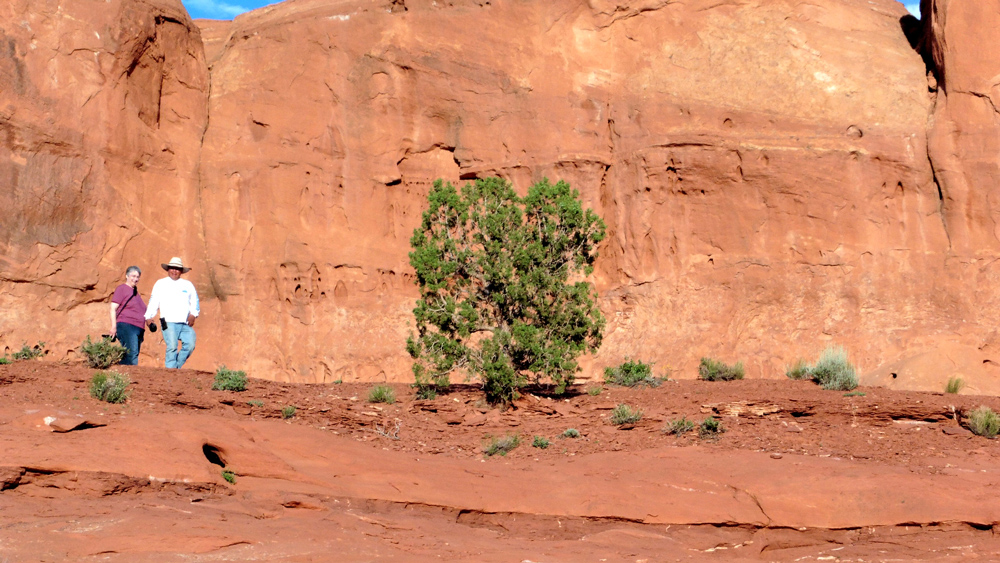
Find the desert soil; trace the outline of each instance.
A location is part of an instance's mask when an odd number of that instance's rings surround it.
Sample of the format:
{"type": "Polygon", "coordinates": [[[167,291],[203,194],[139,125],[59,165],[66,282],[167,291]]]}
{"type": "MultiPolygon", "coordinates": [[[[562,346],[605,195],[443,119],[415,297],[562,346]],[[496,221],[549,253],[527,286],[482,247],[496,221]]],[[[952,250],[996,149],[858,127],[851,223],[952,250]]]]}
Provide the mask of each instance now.
{"type": "Polygon", "coordinates": [[[0,367],[0,562],[11,563],[42,561],[512,561],[516,562],[687,561],[867,561],[1000,559],[1000,543],[993,532],[1000,516],[994,489],[1000,475],[998,442],[973,435],[964,428],[964,413],[982,404],[1000,410],[997,397],[909,392],[863,387],[854,394],[823,390],[808,381],[754,380],[718,383],[685,380],[632,389],[584,383],[557,397],[533,389],[506,411],[488,408],[475,386],[460,385],[432,400],[417,400],[409,387],[396,384],[394,404],[368,403],[371,384],[294,385],[251,379],[245,392],[214,391],[212,372],[120,366],[133,382],[127,403],[114,406],[89,397],[88,383],[95,370],[76,365],[27,360],[0,367]],[[668,422],[684,417],[697,423],[711,415],[721,420],[725,432],[713,437],[665,434],[668,422]],[[638,424],[621,427],[609,423],[613,407],[625,403],[644,412],[638,424]],[[492,439],[518,435],[521,444],[505,455],[486,456],[483,449],[492,439]],[[532,446],[536,436],[550,442],[546,448],[532,446]],[[235,484],[223,479],[223,469],[234,473],[235,484]],[[572,427],[580,437],[562,437],[572,427]],[[281,412],[294,405],[291,419],[281,412]]]}

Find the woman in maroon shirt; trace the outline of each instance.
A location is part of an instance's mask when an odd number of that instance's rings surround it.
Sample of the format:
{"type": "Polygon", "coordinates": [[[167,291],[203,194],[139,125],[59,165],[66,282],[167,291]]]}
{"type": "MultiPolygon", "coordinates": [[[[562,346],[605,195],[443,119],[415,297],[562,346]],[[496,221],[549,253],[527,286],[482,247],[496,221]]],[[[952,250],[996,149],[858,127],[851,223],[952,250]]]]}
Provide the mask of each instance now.
{"type": "Polygon", "coordinates": [[[145,326],[144,317],[146,306],[137,289],[137,284],[141,276],[141,270],[136,266],[130,266],[126,271],[125,282],[115,289],[110,307],[111,323],[111,335],[116,336],[127,351],[120,364],[137,366],[139,353],[144,337],[145,326]]]}

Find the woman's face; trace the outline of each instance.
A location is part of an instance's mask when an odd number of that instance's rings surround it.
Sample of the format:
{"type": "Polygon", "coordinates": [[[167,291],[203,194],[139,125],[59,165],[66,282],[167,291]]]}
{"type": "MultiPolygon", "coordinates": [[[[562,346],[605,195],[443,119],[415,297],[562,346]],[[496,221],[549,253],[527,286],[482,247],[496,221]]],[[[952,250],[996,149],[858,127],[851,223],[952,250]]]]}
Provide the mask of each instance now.
{"type": "Polygon", "coordinates": [[[126,280],[127,284],[134,287],[138,282],[141,276],[139,272],[131,271],[126,276],[126,280]]]}

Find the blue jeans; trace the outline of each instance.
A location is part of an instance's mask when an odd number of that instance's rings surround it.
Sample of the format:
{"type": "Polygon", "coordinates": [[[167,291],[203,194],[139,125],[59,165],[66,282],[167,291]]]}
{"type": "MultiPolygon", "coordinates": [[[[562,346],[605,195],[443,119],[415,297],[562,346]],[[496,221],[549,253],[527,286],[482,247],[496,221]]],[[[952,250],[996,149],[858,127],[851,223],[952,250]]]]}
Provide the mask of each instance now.
{"type": "Polygon", "coordinates": [[[165,364],[165,368],[181,368],[195,348],[196,340],[195,330],[185,323],[173,323],[167,322],[167,328],[163,332],[164,341],[166,345],[165,364]]]}
{"type": "Polygon", "coordinates": [[[126,352],[120,363],[124,365],[137,365],[141,346],[143,342],[145,329],[133,325],[128,323],[118,322],[116,325],[116,332],[119,342],[126,348],[126,352]]]}

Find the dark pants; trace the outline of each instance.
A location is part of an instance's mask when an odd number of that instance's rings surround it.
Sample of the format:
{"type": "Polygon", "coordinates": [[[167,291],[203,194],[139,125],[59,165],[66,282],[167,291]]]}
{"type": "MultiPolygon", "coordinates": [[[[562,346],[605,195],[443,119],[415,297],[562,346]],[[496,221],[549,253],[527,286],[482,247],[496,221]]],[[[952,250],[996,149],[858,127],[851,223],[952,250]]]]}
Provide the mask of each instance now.
{"type": "Polygon", "coordinates": [[[125,355],[120,363],[124,365],[137,365],[141,346],[144,339],[144,328],[138,327],[128,323],[118,322],[116,326],[118,340],[127,350],[125,355]]]}

